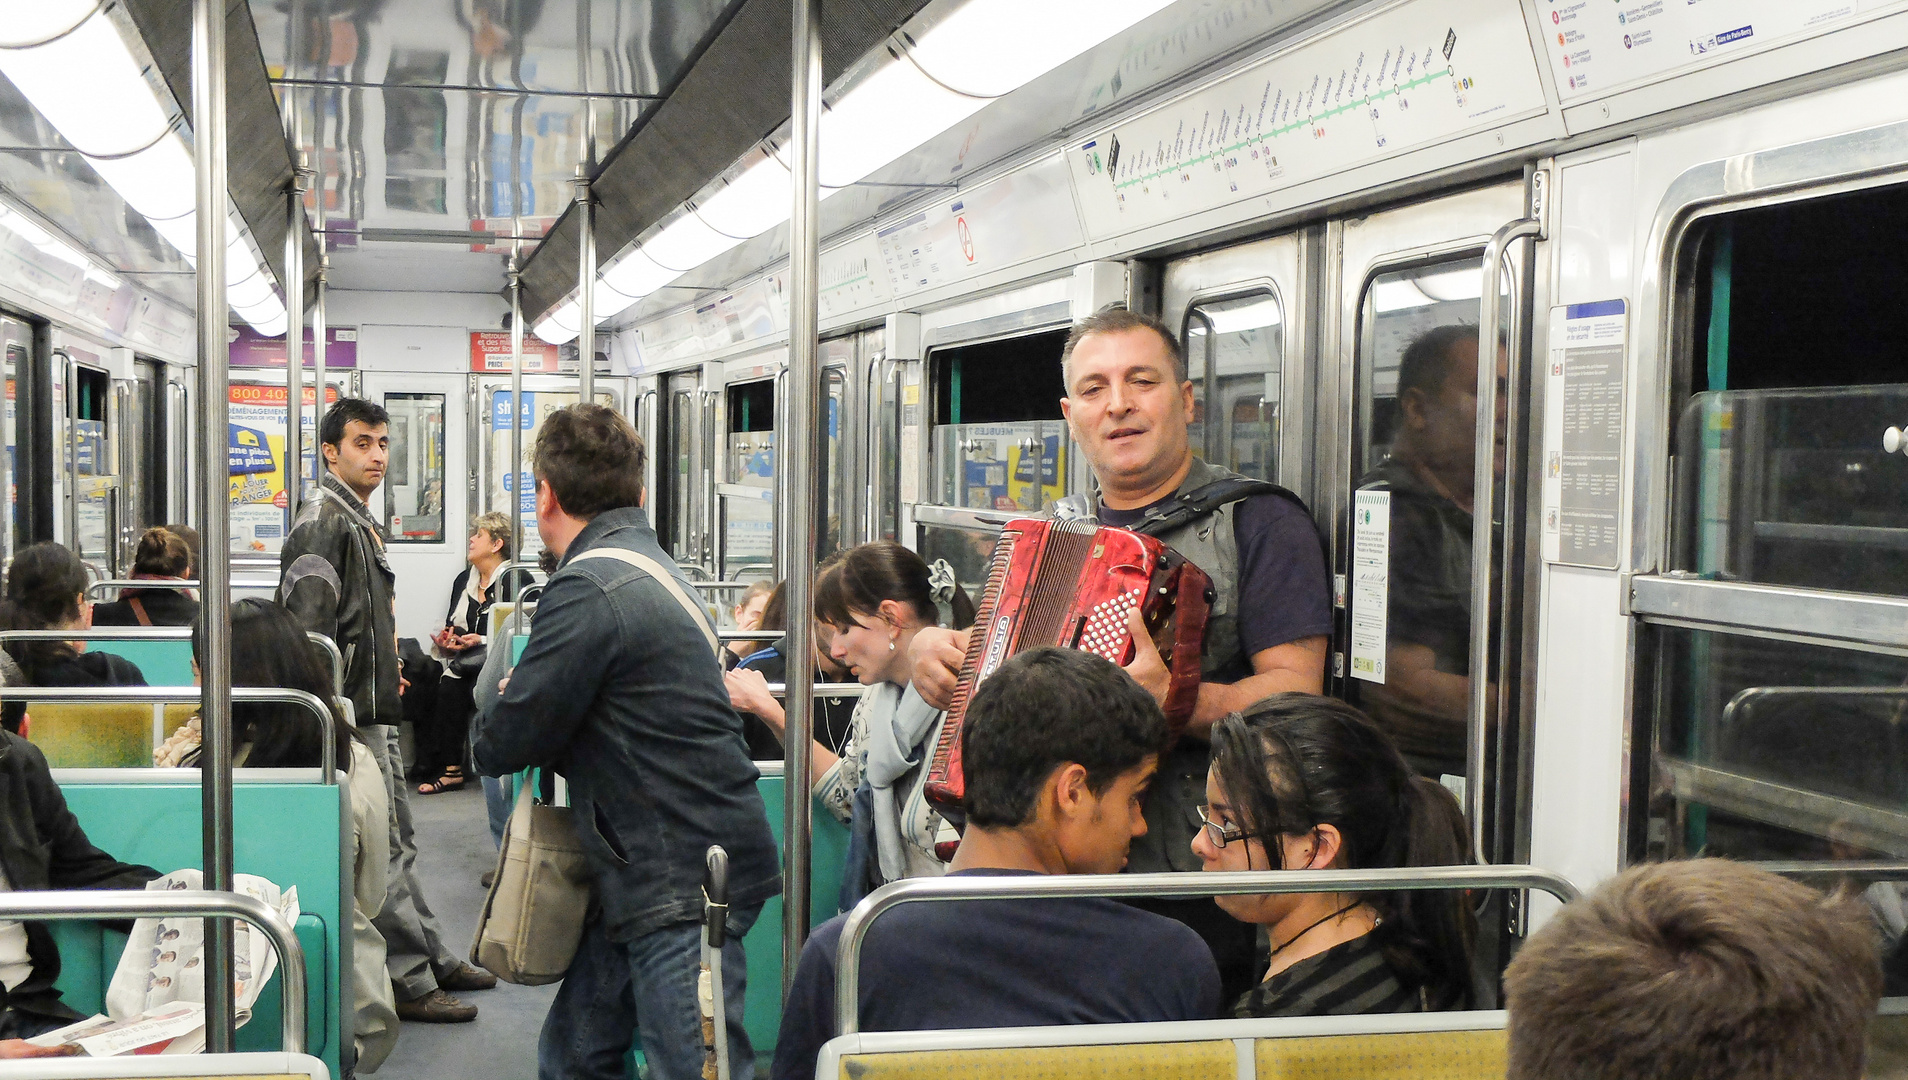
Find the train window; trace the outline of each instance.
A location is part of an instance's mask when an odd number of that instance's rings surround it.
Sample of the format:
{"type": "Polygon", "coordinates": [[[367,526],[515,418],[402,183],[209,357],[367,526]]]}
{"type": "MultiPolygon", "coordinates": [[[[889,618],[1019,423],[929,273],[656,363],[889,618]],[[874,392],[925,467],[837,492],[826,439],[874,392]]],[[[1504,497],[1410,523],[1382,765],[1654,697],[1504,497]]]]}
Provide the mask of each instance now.
{"type": "Polygon", "coordinates": [[[936,391],[933,454],[935,478],[932,501],[945,506],[1038,513],[1067,493],[1074,451],[1059,405],[1065,391],[1059,358],[1067,332],[1056,331],[1007,340],[936,351],[929,358],[936,391]]]}
{"type": "Polygon", "coordinates": [[[1686,372],[1691,392],[1675,435],[1675,568],[1721,579],[1908,596],[1908,462],[1884,449],[1884,432],[1908,425],[1908,330],[1893,310],[1908,287],[1908,255],[1896,239],[1908,224],[1908,189],[1897,187],[1748,210],[1707,220],[1697,233],[1686,372]]]}
{"type": "Polygon", "coordinates": [[[1428,776],[1465,776],[1471,670],[1472,546],[1478,331],[1483,263],[1475,253],[1375,274],[1365,285],[1359,329],[1358,492],[1384,493],[1388,516],[1388,571],[1381,591],[1359,588],[1351,598],[1353,630],[1349,696],[1392,734],[1416,769],[1428,776]],[[1381,616],[1362,610],[1373,594],[1384,597],[1381,616]],[[1359,640],[1375,628],[1376,641],[1359,640]]]}
{"type": "Polygon", "coordinates": [[[1278,422],[1282,352],[1282,307],[1276,295],[1265,292],[1201,302],[1188,311],[1184,332],[1189,374],[1194,386],[1195,416],[1188,435],[1195,455],[1245,475],[1276,481],[1278,474],[1278,422]]]}
{"type": "Polygon", "coordinates": [[[68,401],[72,426],[68,434],[68,451],[74,494],[72,527],[73,547],[82,559],[102,568],[110,567],[114,553],[111,542],[118,497],[115,463],[107,431],[112,382],[108,372],[76,363],[68,363],[72,380],[68,401]]]}
{"type": "Polygon", "coordinates": [[[776,416],[777,380],[764,379],[727,386],[728,425],[721,481],[717,488],[721,547],[721,577],[733,580],[740,576],[766,576],[773,560],[774,490],[776,471],[776,416]]]}
{"type": "Polygon", "coordinates": [[[1656,730],[1645,854],[1654,858],[1712,855],[1737,858],[1818,861],[1908,857],[1908,739],[1902,723],[1908,712],[1908,657],[1730,633],[1657,626],[1661,660],[1651,691],[1656,730]]]}
{"type": "Polygon", "coordinates": [[[817,550],[817,559],[825,558],[846,547],[848,531],[851,526],[844,500],[843,445],[842,435],[846,420],[847,380],[845,368],[838,366],[827,366],[823,371],[825,421],[827,434],[824,478],[825,496],[825,517],[817,550]]]}
{"type": "Polygon", "coordinates": [[[0,433],[6,441],[5,480],[6,489],[4,529],[0,529],[0,544],[4,544],[4,555],[9,558],[22,542],[19,500],[19,445],[16,435],[16,419],[19,378],[29,363],[27,327],[0,318],[0,345],[4,345],[4,366],[5,394],[3,428],[0,433]],[[21,331],[21,340],[10,340],[14,330],[21,331]]]}
{"type": "Polygon", "coordinates": [[[437,543],[446,540],[444,503],[445,481],[444,437],[445,394],[385,394],[383,404],[390,416],[389,464],[383,487],[385,521],[392,543],[437,543]]]}

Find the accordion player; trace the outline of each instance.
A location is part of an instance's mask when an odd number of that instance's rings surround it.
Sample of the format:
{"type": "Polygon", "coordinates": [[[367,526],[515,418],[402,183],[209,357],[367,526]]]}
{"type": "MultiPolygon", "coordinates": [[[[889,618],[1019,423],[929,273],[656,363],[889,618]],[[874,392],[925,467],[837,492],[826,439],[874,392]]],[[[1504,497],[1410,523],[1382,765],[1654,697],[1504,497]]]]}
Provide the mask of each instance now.
{"type": "Polygon", "coordinates": [[[1129,629],[1129,612],[1136,606],[1172,677],[1163,708],[1174,741],[1192,716],[1201,677],[1201,647],[1212,602],[1212,585],[1206,573],[1154,537],[1085,520],[1016,519],[1006,523],[996,547],[952,700],[929,764],[925,793],[930,801],[944,808],[958,807],[965,789],[960,740],[966,709],[978,685],[1012,655],[1043,644],[1091,651],[1122,667],[1133,659],[1136,646],[1129,629]]]}

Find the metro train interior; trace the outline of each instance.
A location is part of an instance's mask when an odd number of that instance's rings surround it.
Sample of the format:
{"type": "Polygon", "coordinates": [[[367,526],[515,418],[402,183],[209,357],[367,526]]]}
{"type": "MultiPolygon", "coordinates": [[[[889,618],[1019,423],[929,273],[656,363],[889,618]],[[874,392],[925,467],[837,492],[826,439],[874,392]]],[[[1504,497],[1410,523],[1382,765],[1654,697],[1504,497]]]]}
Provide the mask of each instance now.
{"type": "MultiPolygon", "coordinates": [[[[1318,526],[1333,594],[1323,692],[1359,706],[1462,805],[1478,864],[1537,876],[1478,890],[1480,1011],[1418,1018],[1193,1021],[1125,1030],[849,1033],[821,1058],[830,1075],[1109,1075],[1125,1053],[1150,1075],[1270,1076],[1326,1044],[1362,1046],[1406,1071],[1503,1075],[1502,969],[1560,907],[1542,880],[1587,892],[1630,866],[1711,855],[1749,862],[1868,904],[1888,961],[1867,1075],[1908,1074],[1908,328],[1908,0],[1758,0],[1682,5],[1513,0],[199,0],[39,0],[0,17],[0,330],[7,390],[0,556],[53,540],[84,561],[92,602],[118,599],[148,528],[182,522],[208,536],[194,586],[271,599],[296,508],[318,495],[320,411],[349,396],[389,412],[390,463],[368,504],[396,580],[395,633],[430,650],[480,514],[511,521],[510,565],[545,581],[528,453],[553,411],[594,400],[626,417],[648,446],[645,513],[723,632],[750,584],[799,578],[856,544],[891,540],[940,561],[979,599],[1003,525],[1098,488],[1063,406],[1068,328],[1114,305],[1158,317],[1185,345],[1194,457],[1297,494],[1318,526]],[[1497,347],[1498,362],[1452,392],[1463,427],[1443,449],[1455,530],[1421,573],[1399,571],[1405,523],[1389,476],[1426,438],[1406,355],[1439,327],[1497,347]],[[224,217],[222,257],[197,255],[211,214],[224,217]]],[[[300,885],[305,1007],[266,991],[237,1048],[312,1054],[314,1076],[351,1074],[350,796],[317,769],[185,774],[150,763],[198,698],[177,691],[94,701],[30,695],[34,739],[96,844],[162,871],[201,865],[200,804],[226,798],[224,850],[236,870],[300,885]],[[279,1039],[282,1016],[303,1017],[303,1042],[279,1039]]],[[[791,751],[758,781],[791,887],[748,932],[748,1029],[766,1073],[786,985],[806,932],[835,915],[847,830],[800,796],[814,778],[807,751],[791,751]]],[[[470,994],[474,1024],[404,1023],[384,1074],[528,1077],[551,986],[470,994]]],[[[476,783],[412,798],[420,876],[455,948],[471,935],[497,855],[476,783]]],[[[193,686],[186,633],[93,628],[86,644],[139,664],[150,687],[193,686]]],[[[98,928],[64,937],[67,1000],[99,1012],[123,936],[98,928]]],[[[521,649],[537,622],[528,590],[491,616],[504,647],[521,649]]]]}

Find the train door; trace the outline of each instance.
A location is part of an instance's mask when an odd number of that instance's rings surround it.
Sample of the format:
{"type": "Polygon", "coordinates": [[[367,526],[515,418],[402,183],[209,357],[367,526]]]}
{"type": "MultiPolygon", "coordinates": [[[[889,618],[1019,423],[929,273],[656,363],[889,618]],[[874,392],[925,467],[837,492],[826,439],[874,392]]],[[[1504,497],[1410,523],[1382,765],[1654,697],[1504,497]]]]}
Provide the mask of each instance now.
{"type": "Polygon", "coordinates": [[[75,551],[98,578],[117,576],[119,553],[116,541],[122,494],[115,443],[113,380],[100,350],[65,339],[54,352],[54,414],[57,426],[55,441],[62,454],[61,468],[55,472],[55,505],[62,509],[55,519],[55,538],[75,551]]]}
{"type": "Polygon", "coordinates": [[[860,440],[848,436],[850,432],[865,431],[865,424],[858,420],[862,387],[857,376],[861,334],[850,334],[821,341],[820,357],[823,391],[822,421],[826,432],[822,469],[824,497],[816,556],[818,561],[857,543],[860,503],[867,498],[866,487],[848,482],[849,478],[860,476],[860,440]]]}
{"type": "Polygon", "coordinates": [[[1182,335],[1195,392],[1195,417],[1189,436],[1195,456],[1249,476],[1278,482],[1310,499],[1313,459],[1308,431],[1310,341],[1316,332],[1310,297],[1322,232],[1307,232],[1269,238],[1176,261],[1167,266],[1162,283],[1162,318],[1182,335]]]}
{"type": "Polygon", "coordinates": [[[5,484],[5,499],[0,501],[0,556],[9,559],[15,551],[29,542],[24,532],[21,508],[21,466],[24,455],[18,438],[20,427],[17,421],[22,389],[31,362],[32,327],[24,322],[0,314],[0,350],[4,363],[5,395],[3,426],[6,454],[0,465],[4,472],[0,479],[5,484]]]}
{"type": "Polygon", "coordinates": [[[844,473],[857,501],[857,531],[852,543],[897,539],[900,501],[899,439],[900,429],[899,376],[903,365],[889,357],[886,327],[870,329],[859,334],[855,372],[858,382],[857,403],[849,430],[864,433],[856,442],[853,463],[844,473]]]}
{"type": "Polygon", "coordinates": [[[163,414],[164,510],[159,516],[167,522],[188,522],[196,516],[192,495],[198,480],[192,464],[193,409],[191,397],[193,390],[192,369],[168,364],[161,367],[163,382],[163,414]]]}
{"type": "Polygon", "coordinates": [[[724,362],[718,473],[715,479],[716,575],[723,580],[773,579],[777,576],[775,536],[778,516],[777,417],[782,411],[786,369],[785,352],[778,350],[771,354],[757,354],[724,362]]]}
{"type": "Polygon", "coordinates": [[[661,403],[661,379],[658,375],[632,378],[628,418],[646,447],[644,485],[648,500],[647,505],[659,537],[663,537],[663,524],[657,501],[661,493],[658,483],[658,465],[663,449],[659,439],[661,403]]]}
{"type": "Polygon", "coordinates": [[[714,580],[714,552],[706,515],[714,492],[708,475],[710,456],[705,446],[712,426],[707,419],[715,392],[705,391],[702,367],[691,367],[662,375],[658,408],[659,425],[656,510],[658,534],[667,550],[691,575],[714,580]]]}
{"type": "Polygon", "coordinates": [[[155,430],[156,377],[151,362],[135,359],[129,373],[132,378],[114,379],[111,386],[113,423],[109,441],[115,461],[114,470],[121,479],[118,520],[115,539],[117,565],[130,572],[139,536],[150,525],[164,523],[164,519],[154,515],[153,498],[162,461],[154,444],[155,430]]]}
{"type": "MultiPolygon", "coordinates": [[[[1334,447],[1314,509],[1334,524],[1335,591],[1342,617],[1332,668],[1336,687],[1390,733],[1419,773],[1440,780],[1464,801],[1480,856],[1493,861],[1514,861],[1513,806],[1522,789],[1513,710],[1500,709],[1518,672],[1503,660],[1504,622],[1488,618],[1488,664],[1474,665],[1474,612],[1494,613],[1503,599],[1504,507],[1520,505],[1521,469],[1505,475],[1507,433],[1515,442],[1516,395],[1503,385],[1521,326],[1499,323],[1497,441],[1492,451],[1495,496],[1487,501],[1476,492],[1479,317],[1485,287],[1506,295],[1507,277],[1485,282],[1482,257],[1497,229],[1525,215],[1526,185],[1509,183],[1468,191],[1333,224],[1327,231],[1329,318],[1334,319],[1319,380],[1320,445],[1334,447]],[[1473,551],[1474,512],[1492,514],[1491,551],[1473,551]],[[1487,560],[1493,571],[1484,590],[1474,588],[1473,559],[1487,560]]],[[[1506,315],[1519,305],[1498,303],[1506,315]]]]}
{"type": "MultiPolygon", "coordinates": [[[[534,478],[528,467],[528,458],[544,419],[554,412],[580,401],[576,377],[543,375],[523,377],[523,401],[517,409],[512,408],[510,379],[487,376],[472,376],[478,408],[470,410],[466,453],[480,456],[482,464],[476,513],[493,512],[510,513],[513,503],[521,518],[523,549],[515,557],[532,560],[543,550],[535,521],[534,478]],[[519,427],[523,461],[511,462],[511,430],[513,411],[519,427]]],[[[621,381],[598,377],[596,402],[621,413],[628,393],[621,381]]]]}

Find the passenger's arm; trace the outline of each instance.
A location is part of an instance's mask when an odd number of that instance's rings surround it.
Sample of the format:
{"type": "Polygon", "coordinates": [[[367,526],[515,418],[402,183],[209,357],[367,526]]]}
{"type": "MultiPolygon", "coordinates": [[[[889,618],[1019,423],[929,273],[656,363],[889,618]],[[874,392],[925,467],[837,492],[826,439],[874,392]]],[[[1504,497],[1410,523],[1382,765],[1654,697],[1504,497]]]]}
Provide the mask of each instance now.
{"type": "MultiPolygon", "coordinates": [[[[1254,674],[1233,684],[1201,682],[1195,708],[1185,733],[1206,739],[1215,721],[1272,695],[1285,692],[1322,693],[1324,681],[1324,667],[1329,638],[1320,634],[1255,652],[1251,658],[1254,674]]],[[[1129,630],[1136,644],[1136,656],[1124,669],[1163,705],[1170,689],[1170,673],[1137,610],[1129,612],[1129,630]]]]}
{"type": "Polygon", "coordinates": [[[1468,717],[1470,708],[1470,680],[1467,676],[1439,670],[1436,665],[1436,653],[1428,646],[1411,642],[1393,641],[1386,650],[1386,682],[1388,690],[1402,702],[1436,716],[1455,718],[1468,717]]]}
{"type": "Polygon", "coordinates": [[[482,722],[472,755],[480,775],[500,776],[534,766],[547,766],[557,761],[569,745],[599,691],[605,675],[604,635],[620,633],[618,615],[599,586],[581,573],[554,576],[544,591],[526,650],[482,722]]]}
{"type": "MultiPolygon", "coordinates": [[[[732,707],[740,711],[749,713],[761,719],[786,746],[786,720],[785,708],[768,690],[767,680],[760,671],[749,668],[737,668],[724,673],[724,680],[730,695],[732,707]]],[[[838,755],[817,740],[811,742],[812,775],[821,775],[838,760],[838,755]]]]}
{"type": "Polygon", "coordinates": [[[343,647],[344,643],[338,641],[338,613],[341,601],[342,587],[338,567],[345,564],[349,534],[321,519],[308,522],[293,531],[281,553],[281,579],[278,592],[280,600],[307,630],[325,635],[343,647]]]}
{"type": "Polygon", "coordinates": [[[929,626],[917,632],[909,648],[913,682],[922,699],[934,709],[944,710],[950,707],[973,629],[959,631],[929,626]]]}

